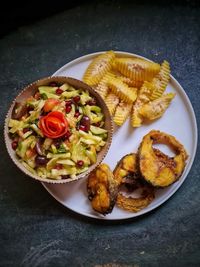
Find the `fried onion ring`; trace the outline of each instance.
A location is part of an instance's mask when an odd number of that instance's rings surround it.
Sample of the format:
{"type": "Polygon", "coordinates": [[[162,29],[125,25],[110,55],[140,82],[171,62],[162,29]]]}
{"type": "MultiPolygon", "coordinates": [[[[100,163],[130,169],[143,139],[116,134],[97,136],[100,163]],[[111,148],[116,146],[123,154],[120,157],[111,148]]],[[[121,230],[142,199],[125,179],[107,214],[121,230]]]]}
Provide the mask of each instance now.
{"type": "Polygon", "coordinates": [[[124,195],[120,193],[118,194],[117,198],[117,202],[116,202],[118,206],[119,207],[128,211],[135,212],[137,212],[146,207],[152,202],[155,196],[154,197],[154,192],[153,188],[146,185],[146,186],[141,187],[142,190],[141,195],[139,198],[127,197],[124,195]]]}
{"type": "Polygon", "coordinates": [[[122,193],[118,193],[116,204],[121,208],[125,210],[133,212],[137,212],[149,205],[153,200],[154,198],[154,188],[141,179],[141,176],[138,169],[137,162],[137,155],[133,153],[134,154],[129,154],[125,156],[120,160],[115,169],[113,173],[114,174],[114,178],[117,182],[119,186],[119,191],[122,185],[125,185],[128,189],[130,193],[130,191],[132,192],[137,189],[141,189],[141,196],[139,197],[126,196],[122,193]]]}
{"type": "Polygon", "coordinates": [[[148,134],[144,136],[139,148],[138,153],[139,169],[141,174],[146,181],[155,187],[165,187],[170,185],[178,180],[182,174],[184,170],[186,164],[186,160],[188,156],[186,151],[183,145],[173,136],[163,132],[152,130],[148,134]],[[176,155],[173,157],[169,157],[159,150],[151,146],[156,143],[160,143],[165,144],[172,148],[176,155]]]}

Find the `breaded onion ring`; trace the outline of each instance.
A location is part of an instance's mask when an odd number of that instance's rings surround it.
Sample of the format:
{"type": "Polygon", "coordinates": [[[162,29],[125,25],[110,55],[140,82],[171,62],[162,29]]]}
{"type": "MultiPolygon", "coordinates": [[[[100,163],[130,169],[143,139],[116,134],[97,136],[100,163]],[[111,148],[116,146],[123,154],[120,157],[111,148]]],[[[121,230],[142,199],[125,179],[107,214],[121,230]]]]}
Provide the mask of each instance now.
{"type": "Polygon", "coordinates": [[[133,212],[137,212],[149,205],[153,200],[154,198],[154,188],[141,179],[141,176],[138,169],[137,162],[137,155],[135,154],[128,154],[121,159],[117,165],[113,173],[114,174],[114,178],[117,182],[119,186],[119,191],[121,185],[125,185],[128,189],[128,190],[132,192],[136,189],[141,189],[141,196],[139,197],[134,197],[130,196],[128,197],[121,193],[118,194],[116,204],[121,208],[125,210],[133,212]]]}
{"type": "Polygon", "coordinates": [[[120,208],[133,212],[137,212],[146,207],[152,202],[155,196],[154,195],[154,191],[152,187],[146,185],[139,188],[143,189],[142,190],[141,195],[139,198],[128,197],[120,193],[118,194],[117,199],[117,204],[120,208]]]}

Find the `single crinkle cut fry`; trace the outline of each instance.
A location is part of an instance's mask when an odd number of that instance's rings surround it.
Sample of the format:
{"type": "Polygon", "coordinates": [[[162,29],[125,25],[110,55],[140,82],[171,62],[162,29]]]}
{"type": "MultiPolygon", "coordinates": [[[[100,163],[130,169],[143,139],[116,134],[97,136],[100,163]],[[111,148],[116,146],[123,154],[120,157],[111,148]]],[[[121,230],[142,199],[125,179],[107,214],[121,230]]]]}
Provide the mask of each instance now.
{"type": "Polygon", "coordinates": [[[114,67],[124,75],[129,78],[135,81],[135,82],[140,81],[140,82],[145,81],[151,81],[160,70],[160,66],[158,63],[150,62],[146,60],[139,58],[116,58],[114,62],[114,67]]]}
{"type": "Polygon", "coordinates": [[[132,127],[140,127],[142,125],[143,119],[139,112],[140,109],[143,104],[142,103],[140,100],[136,100],[136,101],[133,105],[132,107],[131,120],[132,127]]]}
{"type": "Polygon", "coordinates": [[[169,93],[162,96],[155,100],[149,102],[143,105],[139,110],[140,115],[142,115],[142,117],[149,120],[153,120],[158,118],[162,116],[170,104],[172,100],[175,96],[175,94],[173,93],[169,93]]]}
{"type": "Polygon", "coordinates": [[[123,101],[121,101],[117,107],[115,112],[114,117],[113,119],[115,123],[119,126],[121,126],[126,120],[130,114],[132,106],[132,104],[127,103],[123,101]]]}
{"type": "Polygon", "coordinates": [[[145,81],[140,89],[138,94],[138,98],[136,99],[139,99],[142,103],[146,103],[150,101],[150,98],[153,92],[154,88],[154,87],[151,82],[145,81]]]}
{"type": "Polygon", "coordinates": [[[154,88],[153,87],[150,82],[145,81],[139,91],[137,99],[133,105],[132,110],[131,119],[131,123],[133,127],[139,127],[141,126],[143,121],[143,117],[141,116],[140,111],[141,108],[144,104],[149,102],[150,101],[150,97],[154,88]]]}
{"type": "Polygon", "coordinates": [[[128,86],[133,87],[140,88],[142,86],[143,82],[144,81],[139,81],[133,80],[127,77],[123,76],[119,76],[119,79],[128,85],[128,86]]]}
{"type": "Polygon", "coordinates": [[[128,103],[132,103],[136,100],[137,96],[137,89],[133,90],[133,88],[128,87],[127,84],[123,83],[120,79],[113,77],[108,80],[108,85],[111,91],[117,95],[120,99],[128,103]]]}
{"type": "Polygon", "coordinates": [[[118,96],[113,93],[109,93],[105,99],[105,102],[111,114],[112,115],[113,115],[116,109],[117,105],[118,105],[120,100],[118,96]]]}
{"type": "Polygon", "coordinates": [[[97,85],[105,74],[109,71],[111,70],[115,55],[113,51],[109,51],[96,57],[89,65],[84,74],[83,79],[84,82],[91,86],[97,85]]]}
{"type": "Polygon", "coordinates": [[[107,72],[109,73],[106,73],[98,84],[96,88],[94,89],[103,97],[101,98],[105,99],[108,93],[109,89],[108,84],[108,80],[112,77],[113,77],[115,76],[111,73],[113,72],[107,72]]]}
{"type": "Polygon", "coordinates": [[[154,89],[151,96],[151,100],[157,99],[158,98],[162,95],[166,88],[168,83],[169,83],[170,77],[170,66],[169,64],[165,59],[161,65],[161,68],[159,72],[153,79],[151,83],[154,88],[154,89]]]}

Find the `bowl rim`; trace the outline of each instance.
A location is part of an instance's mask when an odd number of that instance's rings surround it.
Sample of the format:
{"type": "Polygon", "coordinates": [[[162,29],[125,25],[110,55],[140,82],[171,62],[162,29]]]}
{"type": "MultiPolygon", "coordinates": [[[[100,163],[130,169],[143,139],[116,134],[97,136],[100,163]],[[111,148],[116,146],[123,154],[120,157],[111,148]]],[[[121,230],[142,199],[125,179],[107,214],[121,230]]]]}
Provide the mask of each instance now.
{"type": "Polygon", "coordinates": [[[18,94],[11,103],[5,117],[4,126],[4,139],[7,151],[11,159],[18,168],[24,173],[35,180],[45,183],[56,184],[63,184],[71,182],[77,181],[87,176],[95,169],[99,166],[107,154],[111,145],[113,136],[114,126],[113,120],[108,108],[105,102],[99,93],[93,88],[87,84],[80,80],[69,76],[48,76],[39,79],[25,86],[18,94]],[[103,105],[104,112],[104,116],[108,119],[108,127],[109,125],[107,141],[105,145],[102,149],[97,155],[97,159],[96,163],[92,164],[84,173],[78,174],[75,178],[59,179],[43,178],[36,174],[34,174],[29,171],[20,162],[11,146],[11,139],[8,133],[8,124],[11,117],[12,111],[17,99],[25,92],[30,89],[36,87],[39,83],[46,82],[46,83],[59,80],[65,80],[66,83],[73,83],[80,84],[80,89],[82,85],[84,90],[88,90],[91,94],[97,98],[101,105],[103,105]],[[98,158],[98,156],[104,149],[104,151],[98,158]]]}

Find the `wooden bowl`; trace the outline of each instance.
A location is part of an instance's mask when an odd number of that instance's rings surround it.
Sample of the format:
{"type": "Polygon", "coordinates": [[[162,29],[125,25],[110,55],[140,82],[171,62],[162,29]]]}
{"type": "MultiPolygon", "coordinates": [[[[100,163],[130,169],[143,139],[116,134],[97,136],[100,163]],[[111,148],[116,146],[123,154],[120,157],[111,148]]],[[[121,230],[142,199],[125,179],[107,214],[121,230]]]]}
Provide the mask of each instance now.
{"type": "Polygon", "coordinates": [[[54,77],[49,77],[43,78],[34,82],[30,84],[22,90],[20,94],[16,97],[10,107],[5,120],[4,131],[5,145],[6,143],[7,150],[11,158],[17,167],[23,172],[27,175],[36,180],[43,182],[51,183],[56,184],[67,183],[73,181],[78,180],[86,176],[100,164],[106,155],[108,151],[111,144],[113,132],[113,122],[109,111],[104,101],[98,93],[94,89],[83,82],[79,80],[69,77],[56,76],[54,77]],[[107,140],[105,146],[103,146],[101,150],[97,155],[97,159],[96,163],[90,166],[88,170],[78,175],[74,178],[60,179],[41,178],[40,176],[33,174],[24,167],[20,162],[18,157],[15,152],[12,148],[12,139],[10,138],[8,130],[9,130],[8,125],[10,119],[16,102],[23,102],[23,101],[36,93],[38,86],[47,85],[51,82],[56,82],[62,84],[67,83],[75,88],[79,88],[83,89],[88,90],[90,94],[97,100],[97,103],[101,108],[104,115],[105,123],[104,128],[108,131],[108,135],[107,140]]]}

